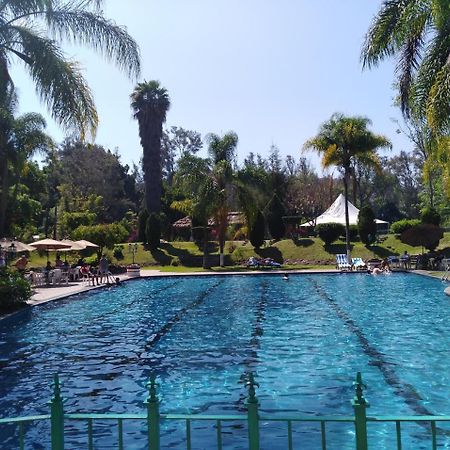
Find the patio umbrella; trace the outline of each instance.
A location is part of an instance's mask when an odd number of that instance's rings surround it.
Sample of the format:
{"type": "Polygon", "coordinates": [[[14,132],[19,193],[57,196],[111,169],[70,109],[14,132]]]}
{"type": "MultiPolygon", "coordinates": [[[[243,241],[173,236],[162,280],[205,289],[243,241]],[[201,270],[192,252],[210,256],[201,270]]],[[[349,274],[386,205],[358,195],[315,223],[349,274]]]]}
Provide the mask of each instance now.
{"type": "Polygon", "coordinates": [[[5,251],[10,251],[14,248],[14,252],[19,253],[27,251],[32,251],[36,250],[35,248],[31,246],[16,240],[7,239],[3,239],[1,240],[0,241],[0,247],[5,251]]]}
{"type": "Polygon", "coordinates": [[[39,250],[46,250],[47,252],[47,261],[49,258],[48,251],[51,250],[69,249],[72,246],[63,242],[51,239],[44,239],[32,243],[29,245],[39,250]]]}
{"type": "Polygon", "coordinates": [[[74,242],[77,244],[79,244],[85,246],[82,248],[99,248],[99,246],[89,241],[85,240],[79,240],[74,242]]]}
{"type": "Polygon", "coordinates": [[[60,242],[62,242],[71,246],[68,248],[61,249],[59,250],[65,252],[72,251],[78,251],[82,250],[86,248],[86,246],[78,242],[67,239],[65,239],[60,242]]]}

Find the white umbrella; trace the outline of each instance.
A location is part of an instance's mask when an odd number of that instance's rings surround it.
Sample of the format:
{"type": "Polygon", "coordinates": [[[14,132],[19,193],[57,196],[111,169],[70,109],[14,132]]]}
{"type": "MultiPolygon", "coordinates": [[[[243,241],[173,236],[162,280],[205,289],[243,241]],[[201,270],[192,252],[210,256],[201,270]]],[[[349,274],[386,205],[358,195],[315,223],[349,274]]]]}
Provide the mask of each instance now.
{"type": "Polygon", "coordinates": [[[71,246],[68,248],[61,249],[59,250],[65,252],[70,251],[78,251],[82,250],[86,248],[86,246],[79,243],[78,242],[67,239],[63,239],[65,240],[60,241],[66,244],[68,244],[71,246]]]}
{"type": "Polygon", "coordinates": [[[28,251],[32,251],[36,250],[35,248],[16,240],[7,239],[4,239],[0,240],[0,247],[5,251],[13,251],[18,253],[28,251]]]}
{"type": "Polygon", "coordinates": [[[77,244],[79,244],[85,246],[82,248],[99,248],[99,246],[89,241],[85,240],[79,240],[74,242],[77,244]]]}
{"type": "Polygon", "coordinates": [[[52,250],[67,249],[71,247],[71,245],[63,242],[51,239],[44,239],[32,243],[29,245],[37,249],[46,250],[52,250]]]}
{"type": "Polygon", "coordinates": [[[63,242],[51,239],[42,239],[44,240],[37,241],[30,244],[30,246],[34,247],[34,248],[47,251],[47,261],[49,258],[48,250],[52,250],[68,249],[72,245],[64,243],[63,242]]]}

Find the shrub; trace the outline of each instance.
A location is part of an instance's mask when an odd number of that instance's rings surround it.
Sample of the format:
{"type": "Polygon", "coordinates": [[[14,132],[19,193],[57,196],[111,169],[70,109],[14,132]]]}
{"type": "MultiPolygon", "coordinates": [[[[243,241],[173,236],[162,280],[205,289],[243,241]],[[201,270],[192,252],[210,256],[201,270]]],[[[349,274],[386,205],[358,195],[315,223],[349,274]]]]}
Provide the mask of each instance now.
{"type": "Polygon", "coordinates": [[[401,235],[401,242],[415,247],[422,246],[431,251],[435,250],[443,236],[443,230],[439,227],[435,225],[431,224],[420,224],[415,226],[404,231],[401,235]]]}
{"type": "Polygon", "coordinates": [[[317,232],[321,240],[327,245],[328,245],[336,241],[341,235],[345,233],[345,226],[339,223],[327,223],[325,224],[321,224],[317,225],[315,229],[317,232]]]}
{"type": "Polygon", "coordinates": [[[285,231],[285,225],[282,218],[285,213],[284,208],[279,198],[275,195],[272,199],[269,205],[267,216],[267,223],[270,235],[275,240],[279,240],[284,237],[285,231]]]}
{"type": "Polygon", "coordinates": [[[152,250],[156,250],[160,245],[160,239],[161,233],[159,215],[153,212],[154,213],[149,214],[146,225],[146,237],[147,243],[151,251],[152,250]]]}
{"type": "Polygon", "coordinates": [[[116,246],[114,249],[113,254],[114,258],[115,258],[118,260],[122,260],[124,259],[123,248],[122,246],[116,246]]]}
{"type": "Polygon", "coordinates": [[[416,219],[403,219],[398,221],[391,224],[391,232],[395,234],[401,234],[408,229],[420,224],[421,222],[420,220],[416,219]]]}
{"type": "Polygon", "coordinates": [[[375,216],[373,211],[370,206],[363,206],[360,210],[358,216],[358,229],[360,238],[362,242],[366,245],[370,245],[375,241],[376,233],[376,227],[375,216]]]}
{"type": "Polygon", "coordinates": [[[435,209],[431,207],[426,207],[428,208],[424,208],[421,212],[421,222],[424,224],[432,224],[438,226],[439,226],[441,221],[441,217],[439,213],[435,209]]]}
{"type": "Polygon", "coordinates": [[[138,239],[144,243],[145,245],[146,241],[146,228],[147,220],[149,215],[148,214],[147,209],[143,209],[139,214],[138,219],[138,239]]]}
{"type": "Polygon", "coordinates": [[[30,283],[26,280],[17,272],[3,267],[0,271],[0,310],[5,311],[9,311],[15,309],[24,304],[31,296],[32,292],[30,283]]]}
{"type": "MultiPolygon", "coordinates": [[[[350,225],[349,227],[349,231],[350,241],[357,241],[359,236],[358,231],[358,226],[356,225],[350,225]]],[[[344,226],[344,231],[342,235],[341,234],[342,239],[345,239],[345,228],[344,226]]]]}
{"type": "Polygon", "coordinates": [[[253,220],[249,230],[249,239],[251,243],[255,249],[259,249],[264,243],[265,227],[265,222],[264,217],[260,211],[258,211],[253,220]]]}

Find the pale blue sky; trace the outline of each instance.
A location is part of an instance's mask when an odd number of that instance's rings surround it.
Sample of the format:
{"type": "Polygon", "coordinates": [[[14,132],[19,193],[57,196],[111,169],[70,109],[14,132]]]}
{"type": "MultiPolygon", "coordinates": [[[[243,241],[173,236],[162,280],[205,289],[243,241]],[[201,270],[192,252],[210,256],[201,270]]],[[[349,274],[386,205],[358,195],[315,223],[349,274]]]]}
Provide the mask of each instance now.
{"type": "MultiPolygon", "coordinates": [[[[172,105],[167,118],[167,126],[175,125],[199,131],[204,135],[209,132],[222,133],[233,129],[239,136],[238,156],[240,162],[251,151],[266,155],[272,143],[278,146],[283,156],[289,154],[298,158],[303,142],[316,133],[320,124],[337,111],[350,115],[365,115],[373,121],[373,131],[384,134],[393,141],[395,152],[412,149],[406,137],[396,133],[397,126],[391,121],[392,117],[400,119],[400,112],[392,106],[394,93],[391,87],[394,80],[393,64],[388,62],[371,71],[362,71],[359,56],[364,35],[381,0],[194,0],[106,0],[105,15],[126,27],[139,44],[142,56],[142,79],[158,79],[170,94],[172,105]]],[[[135,84],[111,64],[85,49],[65,47],[68,54],[81,62],[87,79],[94,93],[100,120],[96,143],[112,148],[118,147],[124,163],[138,162],[141,154],[137,123],[133,120],[129,104],[129,96],[135,84]]],[[[20,65],[13,69],[14,80],[20,91],[21,111],[47,112],[35,95],[33,86],[20,65]]],[[[49,118],[48,130],[57,141],[64,137],[62,130],[49,118]]]]}

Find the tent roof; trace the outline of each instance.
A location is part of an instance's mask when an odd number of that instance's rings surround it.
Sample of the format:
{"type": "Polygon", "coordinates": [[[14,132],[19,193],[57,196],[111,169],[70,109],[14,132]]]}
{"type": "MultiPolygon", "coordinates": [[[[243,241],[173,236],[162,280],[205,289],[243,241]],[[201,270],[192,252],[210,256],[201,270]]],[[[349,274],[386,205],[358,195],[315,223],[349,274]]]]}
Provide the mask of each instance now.
{"type": "MultiPolygon", "coordinates": [[[[316,224],[331,223],[340,223],[345,224],[345,199],[343,194],[339,194],[339,195],[332,205],[322,214],[316,218],[315,222],[316,224]]],[[[349,225],[357,225],[358,219],[359,209],[355,207],[352,203],[348,201],[349,225]]],[[[378,224],[388,224],[388,222],[381,220],[377,219],[374,221],[378,224]]],[[[312,226],[312,222],[306,222],[300,226],[312,226]]]]}

